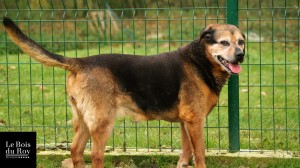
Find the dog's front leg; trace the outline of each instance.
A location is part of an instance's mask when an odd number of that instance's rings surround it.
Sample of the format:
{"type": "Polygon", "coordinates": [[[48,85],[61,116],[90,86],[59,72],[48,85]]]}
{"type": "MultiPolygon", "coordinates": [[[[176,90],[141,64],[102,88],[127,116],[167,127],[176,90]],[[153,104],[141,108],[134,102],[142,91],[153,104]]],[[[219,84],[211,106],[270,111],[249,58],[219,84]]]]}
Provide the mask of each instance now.
{"type": "Polygon", "coordinates": [[[195,168],[206,168],[205,159],[205,153],[204,134],[204,125],[205,119],[201,119],[199,118],[191,121],[184,121],[183,123],[190,140],[190,145],[193,152],[195,165],[195,168]]]}
{"type": "Polygon", "coordinates": [[[181,129],[181,152],[179,160],[177,164],[177,168],[184,168],[188,167],[189,162],[192,154],[192,150],[190,145],[190,141],[189,137],[187,133],[183,122],[180,123],[181,129]]]}

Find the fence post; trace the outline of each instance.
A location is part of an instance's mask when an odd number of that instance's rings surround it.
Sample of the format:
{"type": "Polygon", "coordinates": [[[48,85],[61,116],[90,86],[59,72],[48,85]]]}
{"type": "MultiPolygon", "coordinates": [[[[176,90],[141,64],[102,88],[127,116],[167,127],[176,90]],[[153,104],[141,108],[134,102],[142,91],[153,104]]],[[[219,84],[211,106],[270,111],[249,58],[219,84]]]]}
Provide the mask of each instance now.
{"type": "MultiPolygon", "coordinates": [[[[231,75],[231,76],[228,82],[228,108],[229,128],[229,152],[238,152],[240,149],[240,145],[239,124],[239,76],[237,75],[231,75]]],[[[238,0],[228,0],[227,3],[227,23],[230,24],[238,26],[238,0]]]]}

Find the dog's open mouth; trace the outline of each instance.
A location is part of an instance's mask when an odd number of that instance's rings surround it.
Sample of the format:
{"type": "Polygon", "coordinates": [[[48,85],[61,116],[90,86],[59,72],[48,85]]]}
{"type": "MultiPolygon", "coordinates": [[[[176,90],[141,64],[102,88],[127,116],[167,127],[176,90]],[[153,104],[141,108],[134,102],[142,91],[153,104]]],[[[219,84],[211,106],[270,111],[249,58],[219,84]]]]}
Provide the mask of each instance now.
{"type": "Polygon", "coordinates": [[[241,72],[242,69],[241,69],[240,65],[236,62],[237,63],[232,63],[228,61],[222,57],[221,56],[217,56],[217,58],[219,61],[223,66],[229,73],[237,74],[241,72]]]}

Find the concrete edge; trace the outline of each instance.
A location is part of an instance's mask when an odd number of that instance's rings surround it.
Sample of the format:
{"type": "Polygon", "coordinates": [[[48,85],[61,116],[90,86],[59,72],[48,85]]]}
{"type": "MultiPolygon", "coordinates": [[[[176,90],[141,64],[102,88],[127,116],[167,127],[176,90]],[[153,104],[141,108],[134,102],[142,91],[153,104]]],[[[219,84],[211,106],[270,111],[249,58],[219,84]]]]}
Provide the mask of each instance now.
{"type": "MultiPolygon", "coordinates": [[[[246,150],[242,150],[239,152],[234,153],[230,153],[226,150],[208,150],[207,149],[206,154],[207,157],[212,156],[220,156],[233,157],[260,158],[300,158],[300,151],[276,151],[264,150],[260,151],[246,150]]],[[[105,154],[105,155],[118,156],[134,156],[138,155],[143,156],[153,156],[158,155],[175,156],[179,156],[180,152],[180,150],[169,151],[171,150],[169,149],[166,150],[162,149],[161,151],[157,150],[139,149],[137,151],[134,149],[128,149],[124,151],[120,149],[116,149],[114,150],[108,150],[105,154]]],[[[37,155],[70,155],[70,151],[62,150],[47,150],[45,151],[41,151],[37,152],[37,155]]],[[[86,150],[84,153],[88,155],[91,153],[90,150],[86,150]]]]}

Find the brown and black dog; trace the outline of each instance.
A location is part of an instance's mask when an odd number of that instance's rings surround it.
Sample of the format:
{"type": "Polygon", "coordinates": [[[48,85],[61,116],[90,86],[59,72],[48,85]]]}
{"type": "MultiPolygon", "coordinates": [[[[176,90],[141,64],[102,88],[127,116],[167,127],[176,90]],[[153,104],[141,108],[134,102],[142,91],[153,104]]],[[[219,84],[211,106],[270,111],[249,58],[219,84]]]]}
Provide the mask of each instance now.
{"type": "Polygon", "coordinates": [[[182,150],[177,167],[187,167],[192,155],[194,156],[195,168],[205,167],[205,150],[203,130],[206,117],[217,103],[222,88],[231,74],[238,74],[241,70],[239,65],[244,59],[245,37],[236,26],[224,24],[210,24],[201,33],[199,38],[177,50],[152,56],[140,56],[120,54],[107,54],[92,56],[84,58],[70,58],[51,53],[29,38],[9,19],[4,17],[3,22],[9,36],[23,51],[36,60],[46,65],[59,67],[71,72],[67,79],[67,90],[69,103],[73,111],[73,121],[75,134],[71,149],[71,158],[75,167],[84,167],[83,153],[88,139],[93,139],[91,157],[93,167],[103,167],[105,146],[114,126],[114,121],[117,116],[128,115],[137,121],[146,120],[163,120],[181,123],[182,150]]]}

